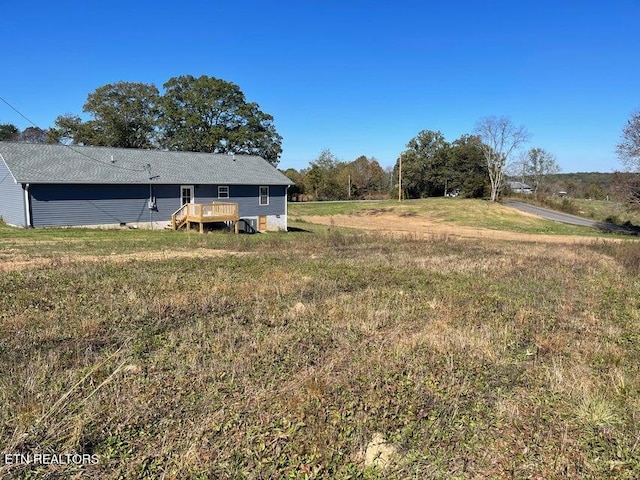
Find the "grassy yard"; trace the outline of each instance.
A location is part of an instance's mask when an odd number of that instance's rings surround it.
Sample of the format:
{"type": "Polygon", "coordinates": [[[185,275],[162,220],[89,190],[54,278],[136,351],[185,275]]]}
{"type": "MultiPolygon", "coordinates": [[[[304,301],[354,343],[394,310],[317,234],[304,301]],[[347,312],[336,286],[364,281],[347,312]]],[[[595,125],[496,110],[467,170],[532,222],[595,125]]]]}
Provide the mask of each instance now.
{"type": "Polygon", "coordinates": [[[524,215],[517,211],[497,203],[474,199],[431,198],[418,200],[392,201],[334,202],[295,203],[289,204],[289,214],[293,219],[319,215],[323,216],[340,215],[365,216],[385,214],[403,216],[409,221],[419,217],[435,223],[456,226],[535,234],[595,236],[603,236],[602,232],[594,229],[563,224],[531,216],[524,215]]]}
{"type": "MultiPolygon", "coordinates": [[[[640,478],[640,253],[637,242],[610,242],[599,239],[580,245],[555,245],[487,240],[393,238],[301,223],[299,232],[248,236],[170,232],[61,230],[18,230],[0,226],[0,369],[0,441],[3,453],[73,453],[97,455],[97,465],[9,465],[0,463],[0,478],[368,478],[524,478],[640,478]],[[373,436],[383,436],[391,452],[387,466],[364,463],[373,436]],[[196,256],[178,256],[196,250],[196,256]]],[[[378,203],[366,208],[392,208],[378,203]]]]}

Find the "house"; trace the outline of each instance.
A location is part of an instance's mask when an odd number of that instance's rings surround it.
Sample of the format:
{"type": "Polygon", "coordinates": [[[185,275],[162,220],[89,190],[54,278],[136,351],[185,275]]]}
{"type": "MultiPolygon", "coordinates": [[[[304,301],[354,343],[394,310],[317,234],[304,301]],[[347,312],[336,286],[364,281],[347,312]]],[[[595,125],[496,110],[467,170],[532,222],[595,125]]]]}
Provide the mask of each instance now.
{"type": "Polygon", "coordinates": [[[515,193],[528,194],[534,193],[533,192],[533,191],[532,187],[531,187],[525,183],[517,181],[511,181],[508,185],[510,190],[515,193]]]}
{"type": "Polygon", "coordinates": [[[24,227],[67,226],[97,226],[166,227],[175,212],[179,211],[184,204],[209,204],[219,202],[236,203],[240,224],[259,230],[275,231],[287,229],[287,189],[293,183],[264,159],[258,156],[217,154],[96,147],[0,142],[0,216],[7,224],[24,227]]]}

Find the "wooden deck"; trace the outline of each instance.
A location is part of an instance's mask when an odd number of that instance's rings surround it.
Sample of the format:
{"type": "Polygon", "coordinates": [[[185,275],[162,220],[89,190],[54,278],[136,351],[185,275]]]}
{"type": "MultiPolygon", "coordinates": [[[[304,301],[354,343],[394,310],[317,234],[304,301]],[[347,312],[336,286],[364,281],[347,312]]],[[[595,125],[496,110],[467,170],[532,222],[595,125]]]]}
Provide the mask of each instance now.
{"type": "Polygon", "coordinates": [[[230,221],[234,222],[234,230],[237,235],[239,226],[238,203],[213,202],[210,204],[186,204],[171,215],[171,229],[176,230],[184,226],[189,231],[192,223],[199,223],[199,233],[204,233],[204,223],[226,222],[230,221]]]}

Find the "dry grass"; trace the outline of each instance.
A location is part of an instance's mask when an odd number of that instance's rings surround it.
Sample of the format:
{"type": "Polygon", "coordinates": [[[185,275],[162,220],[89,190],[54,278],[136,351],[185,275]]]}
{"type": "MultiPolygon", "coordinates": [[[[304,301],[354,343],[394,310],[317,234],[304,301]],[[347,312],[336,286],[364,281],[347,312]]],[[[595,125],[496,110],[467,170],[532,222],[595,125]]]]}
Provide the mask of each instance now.
{"type": "MultiPolygon", "coordinates": [[[[179,240],[170,233],[144,233],[146,249],[127,247],[128,237],[93,250],[84,241],[48,243],[43,259],[64,251],[65,261],[0,272],[0,403],[0,431],[4,453],[26,452],[85,453],[99,455],[99,465],[20,466],[0,465],[0,475],[19,478],[531,478],[637,478],[640,474],[640,361],[640,282],[637,243],[549,244],[449,237],[396,239],[377,235],[309,227],[312,232],[250,237],[207,235],[196,247],[249,254],[166,257],[158,254],[179,240]],[[392,454],[384,466],[364,463],[373,438],[384,438],[392,454]]],[[[32,251],[37,238],[22,244],[13,238],[17,256],[32,251]]]]}

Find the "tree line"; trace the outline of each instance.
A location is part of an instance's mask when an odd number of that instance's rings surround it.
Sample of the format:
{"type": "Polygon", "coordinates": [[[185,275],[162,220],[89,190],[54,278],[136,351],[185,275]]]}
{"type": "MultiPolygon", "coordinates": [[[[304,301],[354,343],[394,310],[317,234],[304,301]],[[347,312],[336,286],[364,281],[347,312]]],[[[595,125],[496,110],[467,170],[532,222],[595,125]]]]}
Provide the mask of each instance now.
{"type": "Polygon", "coordinates": [[[299,171],[292,168],[287,169],[283,173],[295,183],[289,190],[289,199],[293,201],[326,200],[371,199],[387,198],[392,184],[392,171],[384,169],[375,158],[362,155],[350,162],[340,160],[328,149],[323,149],[318,157],[310,163],[308,167],[299,171]]]}
{"type": "MultiPolygon", "coordinates": [[[[247,101],[244,94],[236,84],[213,77],[188,75],[171,78],[164,85],[162,94],[155,85],[136,82],[119,82],[102,86],[89,94],[82,111],[90,117],[87,121],[75,114],[66,114],[56,117],[55,126],[47,130],[36,129],[39,135],[35,140],[56,143],[127,148],[156,149],[217,153],[259,155],[274,165],[278,164],[282,149],[282,138],[276,131],[272,116],[262,111],[257,103],[247,101]]],[[[0,140],[28,141],[24,135],[32,136],[28,131],[31,127],[22,132],[10,124],[0,125],[0,140]]]]}
{"type": "MultiPolygon", "coordinates": [[[[330,150],[324,150],[308,167],[299,171],[290,168],[284,172],[296,185],[290,189],[290,200],[340,200],[352,198],[374,198],[389,197],[399,190],[401,198],[411,199],[438,196],[460,196],[472,198],[490,196],[492,200],[497,200],[504,187],[513,155],[529,137],[525,127],[516,127],[507,117],[485,117],[479,121],[475,133],[463,135],[452,142],[447,141],[440,131],[423,130],[408,142],[392,169],[384,170],[376,159],[362,156],[351,162],[338,161],[330,150]]],[[[543,149],[535,147],[519,158],[522,168],[526,173],[527,178],[532,177],[537,188],[543,181],[544,176],[557,170],[554,157],[543,149]]]]}
{"type": "MultiPolygon", "coordinates": [[[[67,114],[57,116],[54,126],[46,130],[33,126],[21,131],[13,124],[0,124],[0,140],[60,143],[98,146],[259,155],[277,167],[282,150],[282,138],[275,129],[273,117],[262,111],[257,103],[248,102],[237,84],[213,77],[185,75],[169,79],[164,85],[162,94],[154,84],[134,82],[118,82],[101,86],[88,95],[82,111],[90,117],[84,121],[79,115],[67,114]]],[[[509,177],[530,183],[536,193],[545,190],[544,180],[560,170],[554,155],[539,146],[520,153],[530,136],[525,127],[514,125],[508,117],[489,116],[479,119],[473,134],[467,134],[449,143],[439,131],[423,130],[408,142],[392,169],[385,170],[375,158],[362,156],[350,162],[339,161],[329,150],[325,150],[301,172],[291,168],[283,172],[296,183],[291,189],[291,199],[332,200],[389,196],[397,188],[405,199],[447,195],[473,197],[487,196],[497,201],[509,177]]],[[[623,130],[617,152],[628,170],[618,175],[615,182],[618,193],[623,192],[628,201],[640,205],[640,111],[633,113],[623,130]]],[[[598,193],[597,185],[592,185],[590,194],[598,193]]]]}
{"type": "Polygon", "coordinates": [[[560,170],[553,154],[538,146],[522,152],[521,147],[529,140],[529,134],[525,127],[514,125],[509,118],[491,116],[480,119],[473,134],[465,134],[450,144],[439,131],[424,130],[408,142],[407,149],[400,155],[393,172],[399,176],[402,167],[402,175],[401,195],[407,198],[415,198],[437,196],[489,197],[492,201],[496,201],[505,188],[508,179],[516,177],[524,182],[530,182],[537,193],[547,175],[560,170]]]}

